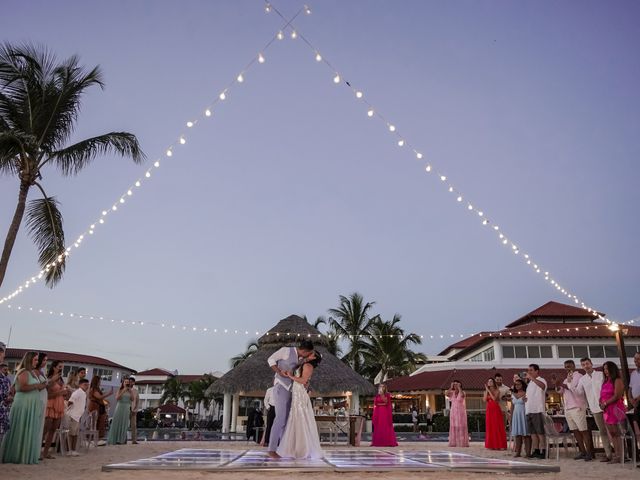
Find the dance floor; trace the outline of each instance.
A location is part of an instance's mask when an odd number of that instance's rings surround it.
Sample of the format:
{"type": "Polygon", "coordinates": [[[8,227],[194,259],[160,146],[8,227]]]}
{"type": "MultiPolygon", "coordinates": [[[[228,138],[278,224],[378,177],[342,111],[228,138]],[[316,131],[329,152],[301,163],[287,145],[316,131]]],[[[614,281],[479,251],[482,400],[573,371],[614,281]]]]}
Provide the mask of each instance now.
{"type": "Polygon", "coordinates": [[[486,458],[454,452],[425,450],[393,450],[371,449],[364,450],[350,449],[329,449],[325,451],[325,458],[316,460],[274,460],[269,458],[265,450],[181,449],[154,457],[103,466],[103,471],[118,470],[195,470],[215,472],[252,471],[284,471],[308,472],[317,471],[336,472],[419,471],[429,472],[458,471],[519,473],[535,473],[556,472],[560,470],[558,466],[545,464],[486,458]]]}

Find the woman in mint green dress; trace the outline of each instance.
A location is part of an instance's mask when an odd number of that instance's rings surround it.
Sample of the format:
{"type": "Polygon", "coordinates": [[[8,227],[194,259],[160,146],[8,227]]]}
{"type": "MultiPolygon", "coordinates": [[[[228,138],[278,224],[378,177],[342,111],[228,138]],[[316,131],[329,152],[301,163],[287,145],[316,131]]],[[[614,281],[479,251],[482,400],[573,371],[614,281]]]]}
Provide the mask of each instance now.
{"type": "Polygon", "coordinates": [[[117,404],[114,413],[108,435],[107,443],[111,445],[118,444],[127,444],[127,432],[129,428],[131,413],[131,390],[128,378],[123,380],[121,386],[117,392],[116,395],[117,404]]]}
{"type": "Polygon", "coordinates": [[[36,352],[27,352],[23,358],[17,370],[15,382],[16,392],[10,413],[11,428],[6,436],[4,437],[2,463],[37,464],[40,456],[41,436],[40,430],[44,413],[43,405],[40,398],[40,391],[45,390],[48,382],[41,382],[37,374],[36,367],[38,360],[36,352]]]}

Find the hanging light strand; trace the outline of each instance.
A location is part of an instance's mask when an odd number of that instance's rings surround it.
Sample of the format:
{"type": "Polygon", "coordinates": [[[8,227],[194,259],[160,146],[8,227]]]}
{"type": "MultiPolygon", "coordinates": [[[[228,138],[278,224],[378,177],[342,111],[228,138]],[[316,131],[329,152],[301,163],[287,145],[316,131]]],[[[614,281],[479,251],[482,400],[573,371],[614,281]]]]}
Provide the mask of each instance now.
{"type": "MultiPolygon", "coordinates": [[[[595,317],[611,324],[611,321],[598,313],[596,309],[589,306],[576,295],[561,284],[543,267],[521,248],[520,244],[505,234],[503,230],[487,216],[487,214],[458,189],[453,184],[445,173],[438,169],[432,162],[428,161],[424,167],[425,172],[435,176],[455,201],[460,204],[470,213],[475,216],[482,226],[487,227],[496,236],[498,241],[513,254],[518,257],[532,270],[559,293],[565,296],[595,317]]],[[[318,63],[324,64],[331,72],[334,83],[343,85],[351,90],[356,100],[363,103],[368,117],[377,119],[383,123],[387,131],[392,135],[397,146],[403,149],[419,160],[423,160],[424,156],[423,150],[416,147],[405,137],[399,132],[395,124],[385,117],[365,96],[363,91],[355,87],[321,52],[291,21],[290,28],[294,29],[298,38],[309,47],[318,63]]],[[[273,4],[269,3],[270,11],[274,12],[284,20],[287,20],[273,4]]]]}
{"type": "Polygon", "coordinates": [[[153,172],[161,167],[161,158],[172,158],[176,150],[187,143],[188,133],[202,120],[212,116],[215,107],[227,98],[229,93],[232,89],[245,81],[245,75],[256,63],[261,64],[265,62],[264,54],[277,40],[281,31],[289,27],[294,20],[309,7],[304,6],[290,19],[285,21],[281,28],[274,34],[258,53],[245,66],[236,77],[223,88],[215,99],[208,104],[200,113],[185,123],[186,129],[182,131],[175,141],[169,144],[163,151],[163,155],[157,157],[141,176],[134,181],[111,205],[103,210],[93,223],[88,227],[71,243],[65,249],[64,253],[37,273],[24,281],[11,293],[0,298],[0,305],[4,304],[22,293],[26,289],[40,281],[50,270],[62,264],[75,250],[79,248],[87,238],[94,235],[106,222],[108,218],[124,206],[133,195],[141,188],[143,184],[151,179],[153,172]]]}

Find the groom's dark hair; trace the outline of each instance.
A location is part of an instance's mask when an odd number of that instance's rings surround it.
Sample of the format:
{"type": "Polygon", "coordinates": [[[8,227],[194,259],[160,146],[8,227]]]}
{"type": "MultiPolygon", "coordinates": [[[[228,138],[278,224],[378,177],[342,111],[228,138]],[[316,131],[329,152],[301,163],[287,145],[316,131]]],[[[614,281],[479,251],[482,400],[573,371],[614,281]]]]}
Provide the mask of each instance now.
{"type": "Polygon", "coordinates": [[[314,346],[312,341],[310,340],[302,340],[299,344],[298,348],[301,350],[309,351],[313,351],[314,350],[314,346]]]}

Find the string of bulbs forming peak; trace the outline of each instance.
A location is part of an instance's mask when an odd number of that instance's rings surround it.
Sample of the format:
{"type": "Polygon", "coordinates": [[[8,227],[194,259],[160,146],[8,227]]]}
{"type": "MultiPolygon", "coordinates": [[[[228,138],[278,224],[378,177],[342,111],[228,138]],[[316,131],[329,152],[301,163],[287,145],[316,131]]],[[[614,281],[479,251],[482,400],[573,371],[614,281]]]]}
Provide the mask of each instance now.
{"type": "MultiPolygon", "coordinates": [[[[118,319],[102,315],[72,312],[66,312],[30,306],[7,304],[6,309],[23,313],[34,313],[56,318],[87,321],[99,321],[116,326],[143,327],[150,327],[166,329],[172,331],[210,334],[255,336],[300,337],[318,338],[323,337],[340,339],[358,337],[369,337],[386,338],[397,337],[401,339],[412,334],[398,335],[386,335],[366,334],[352,335],[304,334],[288,332],[263,331],[244,328],[217,328],[189,325],[171,322],[145,321],[118,319]]],[[[483,337],[509,337],[526,336],[545,333],[549,334],[562,332],[599,331],[608,334],[607,330],[613,325],[601,323],[586,326],[572,327],[561,326],[549,329],[524,328],[518,331],[500,332],[453,333],[425,334],[414,334],[423,340],[462,339],[476,336],[483,337]]],[[[614,325],[633,325],[636,319],[614,325]]]]}
{"type": "MultiPolygon", "coordinates": [[[[310,49],[317,63],[324,64],[330,71],[335,85],[344,85],[350,89],[355,99],[364,105],[367,117],[381,121],[385,128],[392,136],[397,146],[421,161],[426,159],[423,151],[414,146],[397,128],[396,124],[386,118],[364,95],[363,90],[357,88],[350,82],[335,68],[312,42],[297,29],[293,22],[303,12],[307,15],[312,14],[309,5],[303,6],[291,19],[287,19],[272,3],[265,1],[265,12],[277,14],[285,23],[250,62],[245,67],[219,94],[203,111],[201,115],[185,123],[188,131],[196,126],[199,121],[212,116],[214,107],[225,100],[232,88],[244,82],[245,74],[256,64],[266,63],[264,53],[276,40],[283,40],[287,31],[292,40],[301,39],[310,49]]],[[[491,229],[495,234],[500,242],[557,291],[596,317],[612,324],[610,319],[603,316],[562,285],[527,252],[523,252],[519,244],[506,235],[502,229],[474,202],[472,202],[458,190],[447,176],[430,161],[424,165],[424,171],[435,176],[456,202],[460,204],[480,221],[481,225],[491,229]]],[[[119,210],[141,185],[151,178],[153,170],[161,166],[159,157],[114,203],[111,207],[103,210],[97,221],[91,224],[51,265],[28,279],[10,294],[0,299],[0,305],[9,301],[40,280],[49,269],[66,260],[74,250],[80,248],[84,240],[104,224],[108,216],[119,210]]],[[[172,143],[167,146],[164,154],[165,158],[171,158],[176,148],[186,143],[186,130],[172,143]]]]}
{"type": "Polygon", "coordinates": [[[27,279],[15,288],[13,292],[0,298],[0,305],[10,301],[22,293],[31,286],[39,282],[50,269],[66,261],[74,251],[80,248],[85,240],[96,233],[106,222],[109,216],[121,209],[135,193],[141,188],[143,184],[151,179],[154,171],[160,168],[162,157],[170,159],[179,146],[185,145],[187,141],[187,132],[197,126],[199,122],[212,116],[217,105],[226,100],[231,90],[244,82],[246,73],[257,64],[262,64],[266,62],[265,52],[278,40],[284,39],[283,31],[303,12],[310,14],[310,9],[305,6],[298,11],[290,20],[286,20],[282,26],[269,40],[263,47],[246,65],[240,72],[201,112],[185,123],[186,130],[180,133],[178,137],[164,149],[164,153],[157,158],[116,200],[111,206],[104,209],[94,222],[89,225],[71,244],[67,245],[63,253],[37,273],[27,279]]]}

